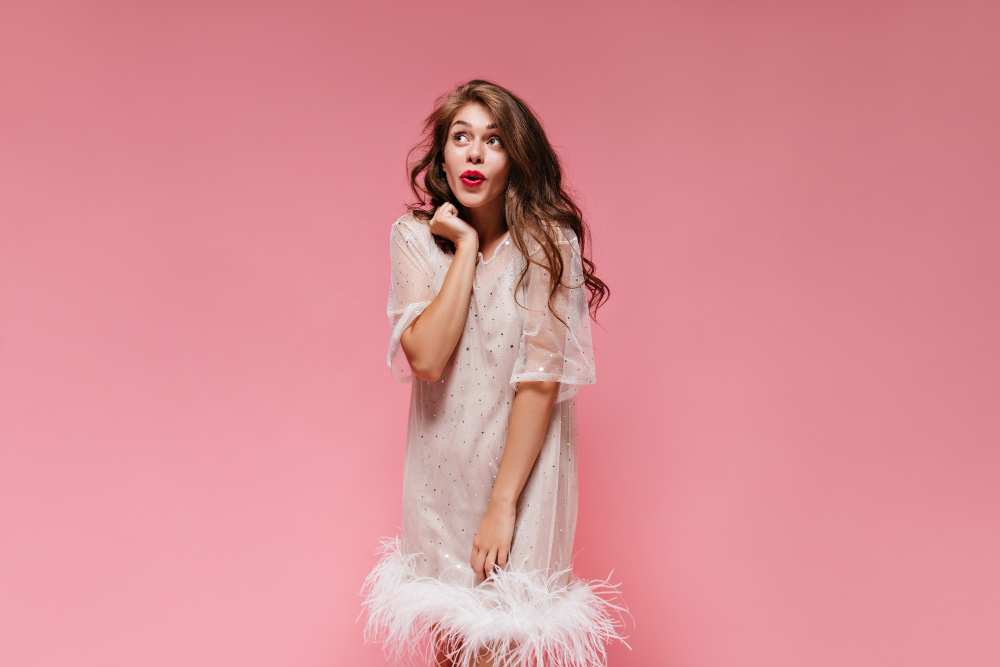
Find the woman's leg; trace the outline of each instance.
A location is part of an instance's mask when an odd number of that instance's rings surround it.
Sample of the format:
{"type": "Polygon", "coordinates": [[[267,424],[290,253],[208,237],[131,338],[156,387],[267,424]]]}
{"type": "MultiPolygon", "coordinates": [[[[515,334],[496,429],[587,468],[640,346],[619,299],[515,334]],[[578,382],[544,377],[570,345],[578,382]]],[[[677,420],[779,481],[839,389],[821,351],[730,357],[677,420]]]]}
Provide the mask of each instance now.
{"type": "MultiPolygon", "coordinates": [[[[478,662],[476,662],[475,667],[495,667],[494,655],[489,651],[483,650],[478,658],[478,662]]],[[[509,642],[506,648],[508,652],[512,652],[516,646],[516,642],[509,642]]]]}
{"type": "MultiPolygon", "coordinates": [[[[435,659],[437,667],[496,667],[492,653],[487,650],[483,649],[472,665],[456,665],[447,657],[447,653],[457,648],[453,643],[449,644],[446,638],[443,638],[440,633],[435,633],[435,640],[436,655],[435,659]]],[[[511,649],[515,644],[511,643],[511,649]]]]}
{"type": "Polygon", "coordinates": [[[436,667],[494,667],[494,662],[487,651],[482,651],[473,665],[460,666],[455,664],[447,657],[446,644],[437,640],[435,644],[437,649],[436,658],[436,667]]]}
{"type": "Polygon", "coordinates": [[[442,637],[440,632],[435,631],[434,640],[434,644],[436,652],[435,661],[436,667],[455,667],[450,658],[448,658],[447,653],[450,647],[445,638],[442,637]]]}
{"type": "Polygon", "coordinates": [[[453,663],[451,661],[447,656],[443,648],[439,647],[436,654],[435,663],[436,667],[453,667],[453,663]]]}

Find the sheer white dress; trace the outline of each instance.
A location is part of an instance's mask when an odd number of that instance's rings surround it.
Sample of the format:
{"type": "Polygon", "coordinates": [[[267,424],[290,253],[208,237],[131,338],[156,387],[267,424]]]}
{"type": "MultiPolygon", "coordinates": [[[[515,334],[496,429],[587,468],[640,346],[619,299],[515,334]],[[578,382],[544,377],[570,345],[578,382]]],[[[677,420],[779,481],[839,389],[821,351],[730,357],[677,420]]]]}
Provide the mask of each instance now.
{"type": "MultiPolygon", "coordinates": [[[[398,661],[408,655],[433,665],[432,635],[451,638],[463,648],[454,656],[460,665],[483,650],[492,651],[496,665],[591,667],[606,664],[605,644],[614,638],[625,643],[618,630],[624,608],[608,600],[620,592],[605,580],[586,580],[574,576],[571,564],[578,501],[575,396],[580,386],[597,381],[579,242],[571,228],[555,227],[565,268],[563,279],[553,299],[554,310],[569,324],[560,323],[548,305],[549,273],[532,263],[515,296],[515,286],[527,260],[507,233],[491,259],[479,254],[465,329],[440,379],[429,383],[413,376],[400,345],[400,335],[438,293],[453,256],[437,247],[427,223],[407,213],[390,228],[391,279],[387,311],[391,327],[387,364],[396,381],[412,383],[405,457],[401,535],[380,538],[379,561],[367,577],[362,592],[368,615],[364,638],[381,640],[386,655],[398,661]],[[519,381],[558,380],[559,390],[541,450],[517,501],[515,527],[507,566],[488,581],[478,576],[470,565],[473,538],[486,511],[503,453],[509,417],[519,381]]],[[[545,265],[542,247],[531,239],[530,255],[545,265]]]]}

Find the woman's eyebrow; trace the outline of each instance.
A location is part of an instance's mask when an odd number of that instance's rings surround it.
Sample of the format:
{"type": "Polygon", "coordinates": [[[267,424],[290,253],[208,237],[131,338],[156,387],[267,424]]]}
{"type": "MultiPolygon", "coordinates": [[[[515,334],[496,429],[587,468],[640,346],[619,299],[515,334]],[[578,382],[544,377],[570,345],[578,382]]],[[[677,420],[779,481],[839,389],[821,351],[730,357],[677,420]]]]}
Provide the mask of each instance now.
{"type": "MultiPolygon", "coordinates": [[[[471,128],[472,124],[466,121],[462,120],[457,120],[453,122],[453,127],[457,125],[463,125],[467,126],[471,128]]],[[[495,123],[491,123],[486,126],[486,129],[494,129],[497,127],[495,123]]]]}

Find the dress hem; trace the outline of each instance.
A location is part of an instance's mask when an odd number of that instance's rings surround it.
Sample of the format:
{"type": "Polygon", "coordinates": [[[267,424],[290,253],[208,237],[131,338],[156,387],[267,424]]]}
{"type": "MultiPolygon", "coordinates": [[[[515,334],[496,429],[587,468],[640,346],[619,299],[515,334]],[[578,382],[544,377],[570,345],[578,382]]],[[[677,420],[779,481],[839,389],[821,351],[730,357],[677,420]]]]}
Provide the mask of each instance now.
{"type": "Polygon", "coordinates": [[[404,554],[399,536],[380,538],[380,560],[366,578],[362,591],[362,615],[367,609],[368,617],[364,630],[365,642],[382,642],[384,654],[396,664],[406,660],[419,660],[425,665],[435,662],[435,638],[451,649],[449,656],[457,666],[473,664],[477,656],[490,655],[496,667],[606,667],[605,643],[616,639],[632,650],[618,630],[625,628],[620,612],[629,613],[627,607],[614,604],[605,594],[617,595],[623,606],[617,584],[573,577],[568,585],[558,585],[572,568],[555,571],[522,571],[497,568],[493,579],[472,587],[416,574],[415,561],[420,554],[404,554]]]}

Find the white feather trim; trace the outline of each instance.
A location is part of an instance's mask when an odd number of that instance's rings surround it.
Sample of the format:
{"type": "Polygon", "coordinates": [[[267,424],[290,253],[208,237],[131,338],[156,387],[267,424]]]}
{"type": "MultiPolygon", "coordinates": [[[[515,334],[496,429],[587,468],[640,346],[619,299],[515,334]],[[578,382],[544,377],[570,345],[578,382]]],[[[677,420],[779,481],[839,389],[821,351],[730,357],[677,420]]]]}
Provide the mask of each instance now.
{"type": "Polygon", "coordinates": [[[570,585],[556,585],[571,568],[554,572],[509,570],[496,567],[494,578],[473,588],[416,574],[414,562],[419,554],[402,554],[399,536],[380,539],[381,547],[375,551],[382,556],[366,579],[360,595],[364,595],[362,614],[367,608],[368,618],[365,628],[365,644],[375,639],[383,644],[383,653],[397,664],[404,658],[420,658],[425,666],[435,664],[434,636],[441,640],[455,666],[475,665],[475,657],[489,654],[497,667],[605,667],[607,658],[604,644],[616,639],[630,648],[616,629],[624,626],[620,614],[613,620],[612,611],[629,611],[600,596],[604,592],[621,593],[607,579],[590,581],[572,577],[570,585]]]}

